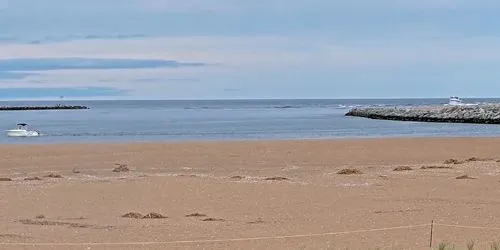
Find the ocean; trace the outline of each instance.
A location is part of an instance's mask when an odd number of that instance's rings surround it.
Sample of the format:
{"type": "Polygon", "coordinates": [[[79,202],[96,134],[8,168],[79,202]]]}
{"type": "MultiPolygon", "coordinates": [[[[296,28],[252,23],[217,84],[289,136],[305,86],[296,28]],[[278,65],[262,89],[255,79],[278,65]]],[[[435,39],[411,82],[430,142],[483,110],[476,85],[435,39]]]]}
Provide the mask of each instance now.
{"type": "MultiPolygon", "coordinates": [[[[410,137],[437,136],[441,137],[456,136],[500,136],[500,126],[495,125],[386,121],[344,116],[346,112],[353,107],[374,106],[407,106],[441,104],[447,103],[448,99],[366,99],[346,100],[335,99],[333,100],[216,100],[120,101],[74,101],[0,102],[0,106],[52,105],[60,103],[68,105],[85,105],[91,109],[85,110],[18,111],[0,111],[0,129],[4,131],[15,127],[16,123],[25,122],[41,132],[43,136],[28,138],[15,138],[7,137],[4,132],[0,137],[0,144],[74,143],[93,143],[212,140],[302,139],[357,138],[410,137]]],[[[500,103],[500,99],[465,99],[471,103],[500,103]]]]}

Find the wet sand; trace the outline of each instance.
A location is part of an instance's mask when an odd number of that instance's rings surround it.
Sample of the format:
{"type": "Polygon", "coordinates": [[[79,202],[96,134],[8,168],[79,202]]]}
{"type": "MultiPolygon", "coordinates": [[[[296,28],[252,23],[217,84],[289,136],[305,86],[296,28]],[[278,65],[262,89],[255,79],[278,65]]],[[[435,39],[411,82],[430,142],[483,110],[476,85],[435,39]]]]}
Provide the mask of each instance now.
{"type": "Polygon", "coordinates": [[[434,219],[434,246],[441,242],[452,242],[463,249],[469,240],[477,240],[476,247],[488,247],[491,242],[500,240],[500,161],[500,138],[407,138],[403,139],[370,139],[348,140],[214,142],[130,144],[19,145],[0,145],[0,249],[346,249],[429,249],[430,223],[434,219]],[[131,212],[166,216],[166,218],[125,218],[121,216],[131,212]],[[360,173],[343,175],[337,173],[344,169],[357,169],[360,173]],[[448,225],[477,226],[490,228],[461,228],[448,225]],[[119,166],[130,171],[112,171],[119,166]],[[412,228],[393,228],[407,225],[417,225],[412,228]],[[454,158],[456,162],[444,163],[454,158]]]}

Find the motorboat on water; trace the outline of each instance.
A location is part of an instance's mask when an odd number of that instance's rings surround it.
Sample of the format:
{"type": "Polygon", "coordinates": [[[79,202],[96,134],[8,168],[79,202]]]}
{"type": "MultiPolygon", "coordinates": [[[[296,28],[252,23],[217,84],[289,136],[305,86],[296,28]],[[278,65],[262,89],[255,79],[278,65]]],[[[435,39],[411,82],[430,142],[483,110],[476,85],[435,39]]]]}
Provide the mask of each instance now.
{"type": "Polygon", "coordinates": [[[36,130],[32,129],[31,130],[27,123],[18,123],[16,129],[7,130],[6,132],[8,137],[30,137],[39,136],[40,134],[40,132],[36,130]]]}
{"type": "Polygon", "coordinates": [[[463,105],[463,103],[461,99],[459,97],[455,96],[451,96],[449,99],[449,103],[447,104],[452,105],[463,105]]]}
{"type": "Polygon", "coordinates": [[[449,103],[444,105],[457,106],[475,106],[478,104],[472,103],[464,103],[461,98],[460,98],[456,96],[451,96],[449,99],[449,103]]]}

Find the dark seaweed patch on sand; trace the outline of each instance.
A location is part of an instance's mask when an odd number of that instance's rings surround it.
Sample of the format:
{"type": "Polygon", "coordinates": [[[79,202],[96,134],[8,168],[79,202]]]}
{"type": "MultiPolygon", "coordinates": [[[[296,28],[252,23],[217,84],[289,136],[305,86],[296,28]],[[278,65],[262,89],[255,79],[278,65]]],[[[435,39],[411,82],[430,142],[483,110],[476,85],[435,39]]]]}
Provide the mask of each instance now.
{"type": "Polygon", "coordinates": [[[34,176],[36,177],[27,177],[23,179],[26,181],[39,181],[43,179],[39,177],[34,176]]]}
{"type": "Polygon", "coordinates": [[[102,226],[86,224],[77,223],[71,222],[55,221],[43,220],[23,219],[24,220],[19,220],[20,223],[27,225],[49,226],[65,226],[73,228],[81,228],[100,229],[109,229],[113,227],[109,226],[102,226]]]}
{"type": "Polygon", "coordinates": [[[410,171],[414,169],[408,166],[399,166],[401,167],[397,167],[392,170],[395,171],[410,171]]]}
{"type": "Polygon", "coordinates": [[[131,212],[127,213],[121,216],[124,218],[130,218],[139,219],[143,218],[143,215],[141,213],[135,212],[131,212]]]}
{"type": "Polygon", "coordinates": [[[455,178],[458,179],[475,179],[477,178],[466,175],[462,175],[455,178]]]}
{"type": "Polygon", "coordinates": [[[162,219],[167,218],[167,217],[161,214],[153,212],[150,213],[142,217],[142,219],[162,219]]]}
{"type": "Polygon", "coordinates": [[[169,218],[161,214],[154,212],[149,213],[145,215],[140,214],[142,213],[134,212],[130,212],[121,216],[124,218],[141,219],[160,219],[169,218]]]}
{"type": "Polygon", "coordinates": [[[186,217],[204,217],[208,216],[206,214],[198,213],[194,213],[186,215],[186,217]]]}
{"type": "Polygon", "coordinates": [[[59,174],[51,173],[45,176],[43,177],[50,178],[61,178],[63,177],[59,174]]]}
{"type": "Polygon", "coordinates": [[[265,223],[263,219],[260,217],[256,219],[256,220],[248,222],[248,224],[258,224],[265,223]]]}
{"type": "Polygon", "coordinates": [[[111,171],[116,173],[120,172],[127,172],[131,170],[128,168],[127,164],[114,164],[118,166],[111,171]]]}
{"type": "Polygon", "coordinates": [[[230,178],[230,179],[235,180],[241,180],[245,178],[244,176],[233,176],[231,177],[230,178]]]}
{"type": "Polygon", "coordinates": [[[288,178],[284,177],[269,177],[265,178],[265,180],[272,181],[282,181],[289,180],[288,178]]]}
{"type": "Polygon", "coordinates": [[[448,166],[430,165],[432,166],[422,166],[421,169],[452,169],[452,167],[448,166]]]}
{"type": "Polygon", "coordinates": [[[462,164],[463,162],[456,159],[448,159],[444,161],[444,164],[462,164]]]}
{"type": "Polygon", "coordinates": [[[346,168],[348,169],[343,169],[337,172],[337,174],[342,175],[356,175],[363,174],[363,172],[357,169],[351,168],[346,168]]]}
{"type": "Polygon", "coordinates": [[[216,218],[205,218],[207,219],[203,219],[202,221],[207,222],[222,222],[226,221],[224,219],[216,218]]]}

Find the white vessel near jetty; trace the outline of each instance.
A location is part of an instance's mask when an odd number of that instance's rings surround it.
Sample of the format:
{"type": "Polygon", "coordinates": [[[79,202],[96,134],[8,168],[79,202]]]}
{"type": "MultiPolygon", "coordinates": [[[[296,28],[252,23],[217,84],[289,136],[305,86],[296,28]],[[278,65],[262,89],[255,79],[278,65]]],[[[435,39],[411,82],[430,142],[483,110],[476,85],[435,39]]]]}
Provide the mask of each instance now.
{"type": "Polygon", "coordinates": [[[471,103],[464,103],[461,98],[460,98],[456,96],[451,96],[449,99],[449,103],[444,105],[457,106],[474,106],[479,104],[471,103]]]}
{"type": "Polygon", "coordinates": [[[461,99],[459,97],[455,96],[451,96],[449,99],[449,101],[448,105],[463,105],[463,103],[461,99]]]}
{"type": "Polygon", "coordinates": [[[38,136],[41,134],[36,130],[30,130],[30,129],[26,123],[18,123],[17,126],[19,126],[15,129],[7,130],[6,132],[8,137],[31,137],[38,136]]]}

